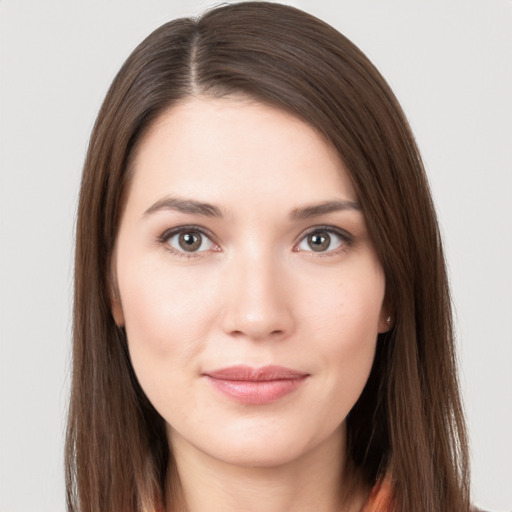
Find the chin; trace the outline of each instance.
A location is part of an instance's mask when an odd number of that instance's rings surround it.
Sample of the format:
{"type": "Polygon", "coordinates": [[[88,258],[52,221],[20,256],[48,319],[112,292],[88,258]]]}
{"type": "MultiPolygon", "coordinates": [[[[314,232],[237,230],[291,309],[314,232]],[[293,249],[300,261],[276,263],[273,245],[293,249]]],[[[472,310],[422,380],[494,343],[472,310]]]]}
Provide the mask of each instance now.
{"type": "Polygon", "coordinates": [[[216,451],[216,459],[233,466],[249,468],[275,468],[289,464],[301,458],[308,450],[302,446],[296,446],[289,443],[283,444],[272,443],[264,441],[260,443],[246,442],[227,447],[223,450],[216,451]]]}
{"type": "Polygon", "coordinates": [[[209,432],[207,436],[205,432],[196,432],[197,436],[191,436],[186,438],[171,439],[171,443],[178,442],[183,448],[183,443],[194,446],[202,455],[222,463],[241,468],[276,468],[306,460],[308,465],[313,464],[316,456],[323,459],[342,452],[342,447],[344,439],[344,423],[324,429],[310,431],[306,428],[301,428],[298,423],[291,425],[275,423],[271,425],[272,420],[268,418],[268,424],[253,424],[250,429],[246,423],[235,430],[219,428],[209,432]],[[199,443],[194,443],[194,437],[199,443]]]}

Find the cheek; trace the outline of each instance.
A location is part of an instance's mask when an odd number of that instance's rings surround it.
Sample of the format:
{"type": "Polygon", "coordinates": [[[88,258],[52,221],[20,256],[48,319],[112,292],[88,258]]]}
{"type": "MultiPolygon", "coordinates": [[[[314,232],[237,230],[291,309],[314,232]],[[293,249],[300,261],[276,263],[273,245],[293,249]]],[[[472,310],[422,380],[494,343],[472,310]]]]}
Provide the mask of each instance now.
{"type": "Polygon", "coordinates": [[[157,261],[135,266],[119,266],[119,275],[124,277],[119,281],[119,287],[131,360],[136,374],[144,390],[150,397],[153,388],[158,389],[158,383],[173,378],[178,378],[181,373],[175,370],[193,365],[204,346],[215,317],[214,299],[208,290],[212,288],[204,279],[197,278],[191,279],[187,273],[173,271],[170,266],[157,261]]]}
{"type": "Polygon", "coordinates": [[[192,342],[200,336],[205,323],[214,314],[210,310],[214,302],[208,291],[210,286],[203,276],[178,271],[165,262],[151,261],[143,265],[121,267],[119,274],[124,276],[119,285],[127,331],[135,337],[144,339],[165,350],[170,338],[178,338],[185,343],[192,342]]]}
{"type": "Polygon", "coordinates": [[[331,369],[324,374],[328,380],[327,387],[332,394],[333,403],[343,403],[344,414],[348,413],[364,388],[373,364],[385,287],[383,277],[378,268],[374,273],[369,265],[366,272],[347,276],[336,285],[332,285],[320,300],[313,301],[314,307],[309,309],[309,315],[310,337],[317,340],[317,349],[321,357],[321,364],[331,369]]]}
{"type": "Polygon", "coordinates": [[[379,269],[368,265],[360,272],[350,272],[338,279],[334,278],[324,284],[323,293],[316,293],[305,301],[303,316],[308,318],[308,323],[326,334],[326,339],[332,339],[336,347],[341,347],[345,343],[336,343],[334,340],[345,341],[349,345],[354,342],[356,348],[367,340],[376,338],[378,331],[385,289],[384,279],[379,269]]]}

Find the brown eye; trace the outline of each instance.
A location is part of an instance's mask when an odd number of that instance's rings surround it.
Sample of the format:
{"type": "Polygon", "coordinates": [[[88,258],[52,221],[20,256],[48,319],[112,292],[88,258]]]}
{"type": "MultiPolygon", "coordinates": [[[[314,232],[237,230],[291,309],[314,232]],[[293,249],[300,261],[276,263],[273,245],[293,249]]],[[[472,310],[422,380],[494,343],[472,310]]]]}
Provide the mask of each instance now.
{"type": "Polygon", "coordinates": [[[351,241],[349,235],[333,227],[334,228],[317,229],[304,236],[297,247],[297,251],[321,253],[336,253],[337,249],[341,249],[345,246],[350,245],[351,241]]]}
{"type": "Polygon", "coordinates": [[[312,251],[318,252],[322,252],[328,250],[331,242],[331,236],[326,232],[319,232],[308,235],[307,240],[308,245],[312,251]]]}
{"type": "Polygon", "coordinates": [[[198,231],[189,230],[176,233],[168,238],[166,242],[167,244],[177,251],[181,252],[192,253],[211,250],[213,243],[206,235],[198,231]]]}
{"type": "Polygon", "coordinates": [[[180,233],[178,242],[180,246],[184,251],[191,252],[197,251],[200,247],[202,242],[202,238],[201,234],[197,233],[180,233]]]}

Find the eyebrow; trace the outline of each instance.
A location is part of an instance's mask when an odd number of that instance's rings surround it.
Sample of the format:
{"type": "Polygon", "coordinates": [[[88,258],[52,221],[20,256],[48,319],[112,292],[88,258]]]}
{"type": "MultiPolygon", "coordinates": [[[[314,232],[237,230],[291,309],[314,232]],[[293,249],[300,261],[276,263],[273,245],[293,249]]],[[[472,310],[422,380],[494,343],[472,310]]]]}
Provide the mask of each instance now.
{"type": "MultiPolygon", "coordinates": [[[[203,216],[221,218],[224,216],[220,208],[211,204],[189,199],[167,196],[157,201],[144,212],[144,217],[156,212],[164,210],[176,211],[187,214],[201,215],[203,216]]],[[[342,200],[332,200],[317,204],[294,209],[290,214],[290,220],[302,220],[339,211],[355,210],[357,211],[361,210],[360,204],[354,201],[342,200]]]]}
{"type": "Polygon", "coordinates": [[[331,200],[318,204],[295,209],[291,212],[290,216],[291,220],[304,220],[313,217],[340,211],[354,210],[358,211],[362,210],[360,204],[354,201],[342,200],[331,200]]]}
{"type": "Polygon", "coordinates": [[[182,213],[200,215],[210,217],[223,217],[221,210],[217,207],[209,203],[205,203],[190,199],[185,199],[167,196],[161,199],[156,202],[144,212],[144,216],[163,210],[168,210],[177,211],[182,213]]]}

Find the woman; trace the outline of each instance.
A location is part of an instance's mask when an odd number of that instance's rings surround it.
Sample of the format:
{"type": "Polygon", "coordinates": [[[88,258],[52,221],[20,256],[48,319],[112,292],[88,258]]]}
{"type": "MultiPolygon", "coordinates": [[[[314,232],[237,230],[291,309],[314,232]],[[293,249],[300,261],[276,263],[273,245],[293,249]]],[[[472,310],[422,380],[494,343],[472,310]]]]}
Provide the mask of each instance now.
{"type": "Polygon", "coordinates": [[[296,9],[276,4],[248,2],[214,9],[197,20],[178,19],[153,32],[129,57],[110,88],[95,125],[83,173],[77,229],[73,379],[67,442],[68,505],[70,510],[169,510],[467,511],[469,507],[467,443],[456,373],[449,295],[439,232],[422,163],[404,115],[385,81],[357,48],[331,27],[296,9]]]}

